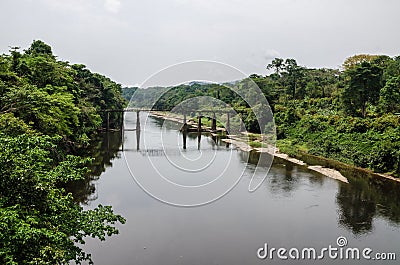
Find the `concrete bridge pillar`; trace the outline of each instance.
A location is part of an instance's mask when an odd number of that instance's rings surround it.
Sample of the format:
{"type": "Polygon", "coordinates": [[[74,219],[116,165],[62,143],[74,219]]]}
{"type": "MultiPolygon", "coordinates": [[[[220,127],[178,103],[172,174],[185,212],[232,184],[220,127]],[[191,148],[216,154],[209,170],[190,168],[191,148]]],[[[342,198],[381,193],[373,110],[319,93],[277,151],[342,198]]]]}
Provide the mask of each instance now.
{"type": "Polygon", "coordinates": [[[215,132],[216,130],[216,116],[215,112],[213,112],[213,116],[212,121],[211,130],[215,132]]]}
{"type": "Polygon", "coordinates": [[[230,132],[230,114],[231,113],[227,112],[227,116],[226,129],[226,134],[229,134],[230,132]]]}
{"type": "Polygon", "coordinates": [[[198,132],[201,132],[201,128],[202,124],[201,118],[202,118],[201,114],[199,114],[198,119],[198,132]]]}

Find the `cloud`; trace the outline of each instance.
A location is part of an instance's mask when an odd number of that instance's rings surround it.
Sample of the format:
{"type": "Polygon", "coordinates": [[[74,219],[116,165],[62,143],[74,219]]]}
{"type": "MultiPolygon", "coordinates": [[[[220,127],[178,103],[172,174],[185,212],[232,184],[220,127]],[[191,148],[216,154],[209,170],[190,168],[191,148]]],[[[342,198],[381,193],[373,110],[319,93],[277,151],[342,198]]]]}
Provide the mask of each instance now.
{"type": "Polygon", "coordinates": [[[269,49],[264,52],[264,56],[263,56],[265,60],[269,61],[270,60],[276,58],[280,56],[280,53],[277,51],[273,49],[269,49]]]}
{"type": "Polygon", "coordinates": [[[108,11],[112,13],[118,13],[121,7],[121,2],[118,0],[105,0],[104,4],[104,8],[108,11]]]}

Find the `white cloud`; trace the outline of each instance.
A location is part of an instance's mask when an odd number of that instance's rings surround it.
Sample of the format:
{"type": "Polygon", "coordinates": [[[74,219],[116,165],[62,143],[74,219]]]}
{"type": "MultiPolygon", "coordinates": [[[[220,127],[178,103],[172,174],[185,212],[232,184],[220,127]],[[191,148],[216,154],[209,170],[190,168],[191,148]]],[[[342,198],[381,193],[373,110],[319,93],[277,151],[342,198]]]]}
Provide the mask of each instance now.
{"type": "Polygon", "coordinates": [[[264,52],[264,59],[268,61],[275,58],[280,57],[280,53],[277,51],[273,49],[269,49],[264,52]]]}
{"type": "Polygon", "coordinates": [[[121,7],[121,2],[118,0],[105,0],[104,4],[104,8],[108,11],[112,13],[118,13],[121,7]]]}

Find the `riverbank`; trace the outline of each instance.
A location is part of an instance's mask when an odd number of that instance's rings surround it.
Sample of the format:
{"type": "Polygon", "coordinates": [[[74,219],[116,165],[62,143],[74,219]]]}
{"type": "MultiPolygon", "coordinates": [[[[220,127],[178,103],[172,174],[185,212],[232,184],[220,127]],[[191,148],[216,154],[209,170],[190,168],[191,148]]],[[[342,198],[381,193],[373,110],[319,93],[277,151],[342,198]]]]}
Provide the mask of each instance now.
{"type": "MultiPolygon", "coordinates": [[[[249,152],[254,151],[260,153],[268,153],[274,156],[299,166],[305,167],[310,170],[316,172],[325,176],[345,183],[349,183],[347,178],[342,175],[338,170],[331,168],[325,167],[321,165],[309,165],[303,161],[297,158],[291,157],[287,154],[279,152],[279,149],[271,146],[263,146],[262,140],[262,136],[260,135],[243,132],[240,136],[236,135],[227,135],[227,138],[220,140],[233,145],[242,151],[249,152]],[[255,147],[251,146],[251,143],[260,143],[260,147],[255,147]],[[249,139],[253,139],[253,141],[249,141],[249,139]]],[[[183,124],[183,118],[177,114],[162,112],[156,111],[158,112],[150,112],[150,116],[183,124]]],[[[190,126],[195,126],[195,122],[189,119],[186,123],[190,126]]],[[[202,129],[211,131],[211,128],[203,125],[202,129]]],[[[225,131],[224,128],[216,128],[221,131],[225,131]]]]}
{"type": "MultiPolygon", "coordinates": [[[[292,155],[279,151],[281,149],[264,146],[262,142],[262,135],[258,134],[243,132],[241,136],[235,135],[227,135],[227,138],[221,140],[232,145],[241,150],[246,152],[255,151],[261,153],[269,153],[284,160],[300,166],[305,167],[310,170],[321,174],[327,177],[346,183],[348,183],[348,179],[340,172],[345,168],[351,168],[359,171],[374,177],[378,177],[393,181],[400,183],[400,179],[387,174],[377,173],[367,169],[358,167],[331,159],[323,157],[320,157],[305,153],[299,150],[298,155],[292,155]]],[[[151,116],[183,124],[183,117],[177,114],[166,112],[155,111],[150,113],[151,116]]],[[[211,132],[211,127],[202,125],[202,131],[206,131],[211,132]]],[[[196,126],[196,122],[190,119],[186,122],[190,126],[196,126]]],[[[225,128],[217,127],[217,131],[226,132],[225,128]]]]}

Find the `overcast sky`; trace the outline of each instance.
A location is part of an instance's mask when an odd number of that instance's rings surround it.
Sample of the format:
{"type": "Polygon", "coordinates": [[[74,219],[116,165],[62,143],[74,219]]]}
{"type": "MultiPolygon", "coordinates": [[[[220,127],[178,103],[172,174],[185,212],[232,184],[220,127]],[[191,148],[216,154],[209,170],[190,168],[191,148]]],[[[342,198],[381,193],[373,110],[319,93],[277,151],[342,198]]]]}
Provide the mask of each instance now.
{"type": "Polygon", "coordinates": [[[255,73],[266,74],[265,66],[275,57],[295,58],[299,64],[309,67],[339,67],[346,57],[359,53],[386,54],[392,56],[400,54],[399,12],[400,8],[400,0],[186,0],[12,0],[0,0],[0,52],[8,52],[10,46],[19,46],[26,49],[34,39],[40,39],[51,45],[55,54],[61,59],[74,63],[82,63],[92,70],[103,74],[124,85],[140,84],[152,74],[172,64],[192,60],[211,60],[229,64],[248,74],[255,73]]]}

